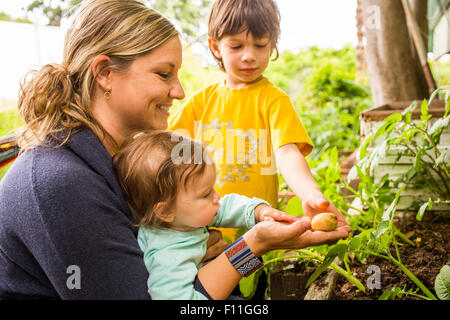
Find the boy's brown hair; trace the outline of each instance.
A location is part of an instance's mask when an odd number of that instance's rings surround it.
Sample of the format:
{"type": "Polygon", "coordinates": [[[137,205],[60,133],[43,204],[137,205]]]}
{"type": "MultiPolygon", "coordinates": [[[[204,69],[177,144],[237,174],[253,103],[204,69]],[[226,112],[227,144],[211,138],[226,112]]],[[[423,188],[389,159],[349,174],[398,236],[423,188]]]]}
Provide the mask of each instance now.
{"type": "MultiPolygon", "coordinates": [[[[220,41],[223,36],[236,34],[246,30],[256,38],[261,38],[268,34],[271,40],[271,44],[276,52],[275,60],[278,56],[277,44],[280,33],[280,14],[277,6],[273,0],[216,0],[213,5],[209,16],[208,29],[208,35],[212,40],[220,41]]],[[[211,52],[218,63],[221,70],[225,71],[222,59],[218,58],[211,50],[211,52]]]]}
{"type": "MultiPolygon", "coordinates": [[[[203,157],[209,155],[205,151],[205,145],[200,142],[170,131],[154,130],[140,133],[126,140],[113,158],[113,166],[133,217],[137,226],[149,226],[170,227],[166,220],[170,206],[175,203],[177,194],[181,187],[186,188],[187,184],[193,177],[199,176],[204,172],[208,162],[203,157]],[[164,211],[157,209],[159,203],[165,203],[164,211]],[[202,156],[198,158],[200,150],[202,156]]],[[[212,158],[208,158],[211,164],[213,164],[212,158]]]]}

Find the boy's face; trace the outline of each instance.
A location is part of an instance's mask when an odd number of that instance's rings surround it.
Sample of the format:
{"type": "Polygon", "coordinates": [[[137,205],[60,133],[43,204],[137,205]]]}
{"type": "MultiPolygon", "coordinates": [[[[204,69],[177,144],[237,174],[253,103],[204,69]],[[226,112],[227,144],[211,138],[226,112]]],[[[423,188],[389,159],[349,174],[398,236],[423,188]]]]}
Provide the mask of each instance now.
{"type": "Polygon", "coordinates": [[[246,30],[242,32],[234,35],[225,35],[221,40],[217,41],[209,39],[210,48],[217,58],[222,59],[227,75],[227,86],[230,88],[242,88],[260,79],[268,64],[273,50],[270,39],[268,35],[262,38],[254,38],[253,35],[246,30]]]}
{"type": "Polygon", "coordinates": [[[170,224],[173,229],[184,231],[188,231],[206,226],[212,222],[217,214],[221,204],[219,202],[220,196],[214,188],[216,177],[216,169],[214,165],[209,165],[208,163],[202,175],[192,178],[187,184],[186,189],[182,186],[177,196],[172,211],[174,219],[170,224]]]}

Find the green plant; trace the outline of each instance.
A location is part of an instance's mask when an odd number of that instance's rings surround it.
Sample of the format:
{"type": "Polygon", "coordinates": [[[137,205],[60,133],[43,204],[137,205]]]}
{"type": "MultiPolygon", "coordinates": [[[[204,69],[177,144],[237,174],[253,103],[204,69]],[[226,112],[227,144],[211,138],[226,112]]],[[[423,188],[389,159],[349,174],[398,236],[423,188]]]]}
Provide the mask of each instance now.
{"type": "Polygon", "coordinates": [[[357,68],[356,50],[350,46],[346,46],[338,50],[332,49],[321,49],[314,47],[303,50],[296,54],[289,52],[283,52],[278,59],[270,64],[265,74],[268,78],[288,94],[296,107],[297,111],[315,146],[309,159],[319,159],[322,153],[335,146],[340,150],[357,148],[359,144],[359,132],[360,128],[359,113],[370,106],[370,96],[366,79],[362,77],[357,68]]]}
{"type": "MultiPolygon", "coordinates": [[[[448,165],[445,154],[438,146],[443,131],[448,127],[449,99],[449,91],[445,96],[446,106],[444,116],[432,125],[428,122],[431,117],[427,108],[439,91],[432,93],[429,103],[426,99],[421,105],[420,118],[417,122],[412,120],[412,114],[418,104],[413,104],[402,113],[389,116],[367,138],[360,151],[361,161],[351,169],[347,179],[343,179],[340,173],[337,148],[330,149],[323,153],[320,158],[308,160],[313,174],[322,191],[346,217],[353,231],[350,237],[332,246],[326,245],[289,252],[289,256],[303,262],[316,264],[317,268],[308,281],[307,286],[311,285],[327,268],[333,269],[355,284],[359,290],[364,291],[364,286],[352,274],[349,264],[351,259],[355,258],[365,265],[369,256],[385,259],[399,268],[416,285],[418,289],[394,288],[383,293],[379,299],[394,299],[409,295],[424,299],[437,299],[435,295],[404,265],[399,250],[400,245],[416,245],[395,227],[393,221],[394,215],[403,191],[408,187],[417,186],[418,182],[430,178],[431,173],[436,181],[426,185],[434,186],[440,182],[448,182],[448,165]],[[412,157],[413,161],[409,170],[399,177],[394,179],[387,174],[376,181],[373,173],[381,158],[385,156],[389,149],[400,146],[405,147],[398,155],[398,161],[403,157],[412,157]],[[379,146],[369,151],[370,143],[378,139],[384,139],[379,146]],[[345,200],[359,198],[361,205],[357,207],[350,204],[345,200]],[[355,178],[359,179],[358,187],[353,189],[351,182],[355,178]],[[352,194],[344,197],[340,193],[344,187],[352,194]],[[336,257],[343,262],[343,267],[338,266],[335,262],[336,257]],[[346,214],[351,209],[359,214],[346,214]],[[393,186],[397,189],[393,194],[392,190],[393,186]]],[[[286,203],[282,202],[282,210],[294,215],[301,215],[301,203],[296,197],[286,203]]],[[[424,209],[447,200],[428,200],[422,207],[418,218],[422,217],[424,209]]],[[[272,255],[267,262],[273,263],[285,259],[285,252],[280,252],[276,255],[272,255]]],[[[441,197],[448,196],[444,186],[444,192],[436,190],[441,197]]],[[[442,283],[441,278],[437,278],[438,283],[442,283]]]]}
{"type": "Polygon", "coordinates": [[[436,277],[435,282],[435,290],[438,297],[442,300],[450,300],[450,266],[446,265],[444,266],[443,266],[439,273],[436,277]]]}
{"type": "Polygon", "coordinates": [[[413,120],[413,113],[419,104],[415,102],[402,112],[390,115],[376,128],[372,134],[367,136],[365,141],[360,150],[361,163],[350,170],[349,177],[354,178],[359,169],[370,175],[372,175],[380,160],[388,154],[392,148],[397,152],[397,161],[404,157],[412,158],[412,164],[406,172],[396,179],[385,178],[389,183],[395,187],[400,183],[404,183],[412,188],[421,189],[425,187],[432,191],[437,197],[429,200],[422,204],[416,217],[421,220],[426,209],[431,209],[433,204],[450,203],[450,163],[448,159],[448,148],[439,148],[441,134],[448,128],[450,121],[450,89],[447,89],[445,96],[445,114],[432,124],[430,120],[432,116],[429,112],[429,107],[439,92],[446,89],[437,89],[431,96],[428,102],[425,98],[420,106],[420,120],[413,120]],[[367,151],[370,145],[381,138],[385,140],[369,153],[367,151]]]}

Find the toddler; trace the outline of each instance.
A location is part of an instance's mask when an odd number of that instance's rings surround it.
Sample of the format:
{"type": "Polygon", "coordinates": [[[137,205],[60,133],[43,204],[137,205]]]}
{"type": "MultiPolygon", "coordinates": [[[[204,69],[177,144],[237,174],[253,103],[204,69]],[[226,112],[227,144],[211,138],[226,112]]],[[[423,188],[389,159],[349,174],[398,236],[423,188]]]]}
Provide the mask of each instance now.
{"type": "Polygon", "coordinates": [[[221,198],[214,188],[216,177],[216,168],[214,162],[202,143],[169,131],[152,131],[139,134],[125,142],[120,151],[114,156],[113,163],[120,183],[132,213],[139,226],[138,243],[144,254],[145,264],[149,272],[148,286],[151,299],[209,299],[196,285],[197,281],[196,277],[206,251],[206,245],[209,235],[207,227],[244,227],[249,229],[262,220],[273,220],[291,223],[297,219],[270,207],[266,201],[256,198],[250,198],[235,194],[229,194],[221,198]]]}

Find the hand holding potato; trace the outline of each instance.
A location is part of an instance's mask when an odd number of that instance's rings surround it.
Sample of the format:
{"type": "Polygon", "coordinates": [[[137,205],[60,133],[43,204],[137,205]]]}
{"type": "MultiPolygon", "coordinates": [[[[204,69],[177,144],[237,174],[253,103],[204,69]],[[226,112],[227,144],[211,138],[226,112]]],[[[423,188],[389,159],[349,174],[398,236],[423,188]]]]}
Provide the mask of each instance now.
{"type": "Polygon", "coordinates": [[[348,225],[343,216],[337,209],[320,191],[313,190],[302,199],[302,207],[305,214],[308,217],[312,220],[315,216],[321,213],[328,212],[335,214],[337,219],[337,223],[336,230],[342,230],[348,232],[352,230],[348,225]]]}

